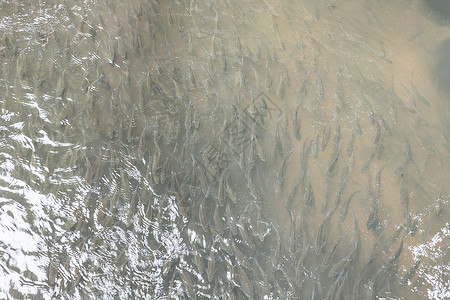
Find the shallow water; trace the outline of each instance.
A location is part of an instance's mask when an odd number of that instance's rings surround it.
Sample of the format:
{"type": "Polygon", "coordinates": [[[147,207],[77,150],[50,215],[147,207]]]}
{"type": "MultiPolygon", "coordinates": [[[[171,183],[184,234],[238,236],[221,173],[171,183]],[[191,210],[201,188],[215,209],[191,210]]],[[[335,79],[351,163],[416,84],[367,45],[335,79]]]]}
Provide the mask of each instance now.
{"type": "Polygon", "coordinates": [[[0,159],[0,298],[23,299],[132,299],[185,298],[348,299],[355,298],[410,299],[443,299],[449,296],[449,186],[450,138],[447,48],[450,28],[431,13],[428,1],[271,1],[129,1],[125,3],[104,1],[17,3],[13,1],[0,1],[1,120],[0,159]]]}

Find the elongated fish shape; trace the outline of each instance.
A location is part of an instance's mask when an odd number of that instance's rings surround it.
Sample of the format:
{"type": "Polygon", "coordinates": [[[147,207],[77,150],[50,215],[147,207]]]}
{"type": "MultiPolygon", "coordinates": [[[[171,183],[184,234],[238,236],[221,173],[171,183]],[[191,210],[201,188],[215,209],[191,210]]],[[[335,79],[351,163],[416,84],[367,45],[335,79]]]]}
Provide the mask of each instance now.
{"type": "Polygon", "coordinates": [[[294,148],[292,148],[290,152],[285,156],[282,162],[279,167],[277,174],[277,178],[276,195],[279,196],[283,189],[284,185],[285,175],[287,163],[290,157],[293,152],[294,148]]]}
{"type": "Polygon", "coordinates": [[[406,273],[402,279],[399,284],[399,288],[402,289],[406,286],[406,285],[416,273],[420,265],[421,261],[422,258],[420,256],[419,258],[414,264],[406,273]]]}
{"type": "Polygon", "coordinates": [[[327,215],[324,219],[320,225],[316,236],[315,245],[316,254],[318,255],[323,252],[324,249],[327,242],[328,236],[330,231],[332,211],[329,211],[327,215]]]}
{"type": "Polygon", "coordinates": [[[357,193],[362,191],[362,189],[360,189],[353,192],[349,195],[344,203],[341,208],[340,213],[340,223],[342,224],[345,219],[348,212],[348,210],[350,203],[352,199],[357,193]]]}

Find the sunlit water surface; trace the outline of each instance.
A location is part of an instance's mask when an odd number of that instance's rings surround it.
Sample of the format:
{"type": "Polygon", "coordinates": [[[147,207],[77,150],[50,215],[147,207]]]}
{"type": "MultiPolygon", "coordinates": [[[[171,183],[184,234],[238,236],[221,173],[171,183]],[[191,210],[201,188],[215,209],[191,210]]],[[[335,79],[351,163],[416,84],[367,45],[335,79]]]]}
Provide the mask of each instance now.
{"type": "Polygon", "coordinates": [[[287,0],[239,1],[10,1],[0,0],[0,298],[13,299],[196,299],[444,299],[450,297],[449,274],[450,129],[449,74],[450,66],[448,8],[439,1],[291,1],[287,0]]]}

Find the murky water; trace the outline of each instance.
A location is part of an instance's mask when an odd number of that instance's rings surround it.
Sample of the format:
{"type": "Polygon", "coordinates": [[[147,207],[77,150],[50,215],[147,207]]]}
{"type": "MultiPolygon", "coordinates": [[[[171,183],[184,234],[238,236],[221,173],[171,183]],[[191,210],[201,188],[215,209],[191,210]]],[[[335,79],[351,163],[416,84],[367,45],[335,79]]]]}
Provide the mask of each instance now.
{"type": "Polygon", "coordinates": [[[0,136],[0,299],[182,299],[186,298],[247,299],[442,299],[450,297],[449,274],[450,137],[448,8],[443,1],[291,1],[287,0],[239,1],[30,1],[25,3],[0,0],[0,103],[1,107],[0,136]]]}

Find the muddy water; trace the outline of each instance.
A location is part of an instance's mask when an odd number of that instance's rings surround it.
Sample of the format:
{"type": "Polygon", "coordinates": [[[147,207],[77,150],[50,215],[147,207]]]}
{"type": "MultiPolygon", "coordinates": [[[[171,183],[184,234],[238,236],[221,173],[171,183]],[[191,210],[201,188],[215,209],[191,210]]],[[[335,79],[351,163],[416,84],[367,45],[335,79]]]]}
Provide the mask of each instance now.
{"type": "Polygon", "coordinates": [[[377,297],[387,299],[442,299],[449,296],[448,280],[450,133],[448,93],[448,36],[445,8],[434,14],[439,1],[269,1],[129,1],[125,3],[104,1],[18,3],[10,1],[0,2],[1,114],[0,294],[2,298],[79,299],[235,298],[240,299],[353,299],[377,297]]]}

